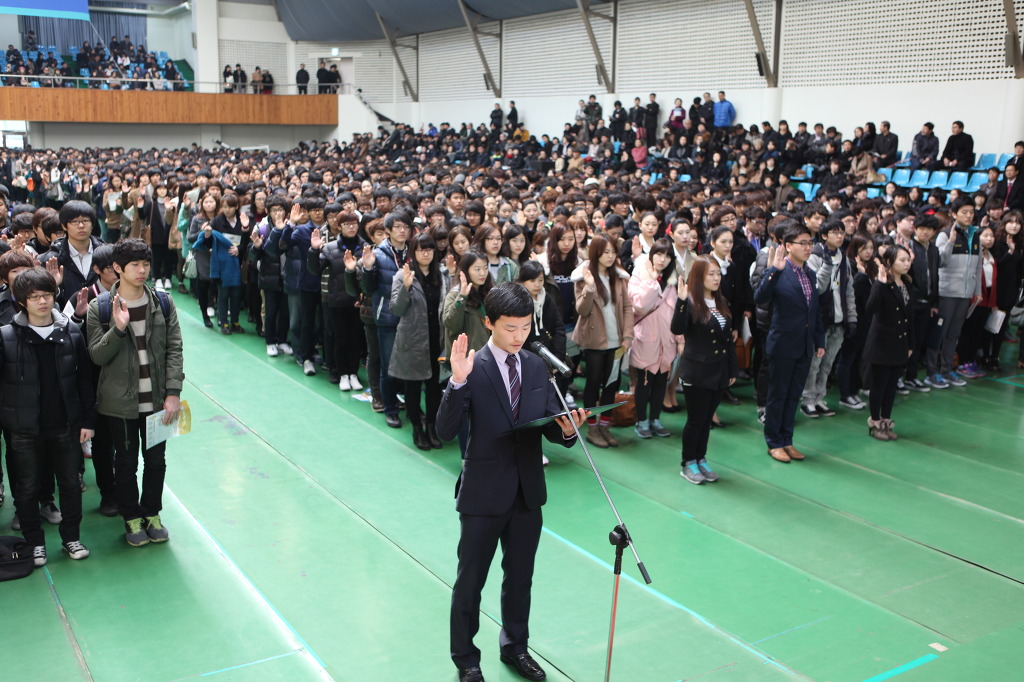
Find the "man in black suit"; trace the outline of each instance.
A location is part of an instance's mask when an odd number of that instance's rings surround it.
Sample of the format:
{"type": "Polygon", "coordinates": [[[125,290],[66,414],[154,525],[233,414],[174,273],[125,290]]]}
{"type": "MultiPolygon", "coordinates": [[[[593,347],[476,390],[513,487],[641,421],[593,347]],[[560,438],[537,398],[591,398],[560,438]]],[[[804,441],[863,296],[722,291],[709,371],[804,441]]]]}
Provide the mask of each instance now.
{"type": "MultiPolygon", "coordinates": [[[[450,618],[451,655],[461,682],[482,682],[480,651],[472,641],[479,628],[480,595],[499,540],[502,546],[504,579],[502,584],[500,658],[528,680],[543,680],[546,675],[527,650],[530,593],[535,558],[542,526],[541,506],[547,501],[542,459],[541,436],[570,448],[576,439],[572,423],[564,416],[542,428],[512,430],[519,424],[562,412],[554,386],[547,380],[547,367],[539,357],[522,349],[531,329],[534,307],[528,291],[518,283],[503,283],[493,288],[485,298],[486,324],[493,336],[479,353],[467,352],[468,340],[464,333],[454,343],[449,357],[452,373],[436,418],[437,434],[444,440],[453,440],[468,417],[469,437],[455,494],[461,525],[458,572],[453,590],[450,618]]],[[[585,421],[585,410],[572,413],[578,428],[585,421]]]]}
{"type": "Polygon", "coordinates": [[[802,460],[806,457],[792,445],[796,412],[811,365],[812,357],[823,357],[825,350],[824,330],[819,308],[816,274],[805,264],[811,254],[813,243],[809,228],[794,223],[784,234],[784,246],[769,249],[767,268],[761,278],[755,297],[758,305],[771,307],[771,319],[765,345],[769,375],[765,423],[765,436],[770,456],[780,462],[802,460]]]}
{"type": "Polygon", "coordinates": [[[1024,210],[1024,183],[1020,182],[1018,166],[1011,163],[1007,165],[1004,171],[1004,179],[998,183],[994,198],[996,202],[1007,210],[1024,210]]]}

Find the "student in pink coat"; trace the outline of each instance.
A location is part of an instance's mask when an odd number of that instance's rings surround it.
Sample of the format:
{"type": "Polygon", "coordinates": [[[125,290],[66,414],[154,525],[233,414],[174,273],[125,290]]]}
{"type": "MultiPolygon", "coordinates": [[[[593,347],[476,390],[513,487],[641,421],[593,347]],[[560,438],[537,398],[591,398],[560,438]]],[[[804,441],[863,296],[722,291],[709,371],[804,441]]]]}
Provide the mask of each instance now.
{"type": "Polygon", "coordinates": [[[671,242],[664,238],[656,240],[649,253],[636,261],[628,287],[628,291],[634,314],[634,339],[630,354],[630,364],[636,371],[635,400],[637,419],[635,430],[638,437],[646,439],[652,436],[667,437],[671,435],[661,424],[659,419],[668,376],[677,352],[677,337],[669,330],[677,299],[675,283],[674,252],[671,242]]]}

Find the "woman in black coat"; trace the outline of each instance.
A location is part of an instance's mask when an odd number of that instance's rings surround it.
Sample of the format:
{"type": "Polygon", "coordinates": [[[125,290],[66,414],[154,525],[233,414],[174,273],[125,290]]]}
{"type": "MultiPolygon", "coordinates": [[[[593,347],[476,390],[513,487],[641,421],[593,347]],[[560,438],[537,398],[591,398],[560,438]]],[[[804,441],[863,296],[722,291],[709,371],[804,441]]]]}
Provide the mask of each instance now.
{"type": "Polygon", "coordinates": [[[677,306],[671,322],[671,333],[685,336],[685,344],[680,363],[680,373],[683,383],[688,415],[682,436],[682,465],[681,476],[692,483],[715,482],[720,477],[707,465],[706,454],[713,417],[726,389],[734,383],[737,375],[737,364],[732,335],[733,323],[728,304],[720,288],[722,277],[720,267],[715,260],[703,256],[696,259],[686,282],[679,280],[677,306]]]}
{"type": "MultiPolygon", "coordinates": [[[[1024,215],[1019,211],[1014,210],[1006,213],[1000,221],[991,252],[995,259],[998,276],[996,283],[996,307],[1007,314],[999,333],[993,335],[992,344],[991,363],[985,368],[993,371],[1000,372],[999,359],[1000,351],[1004,341],[1011,339],[1009,327],[1009,312],[1017,303],[1024,278],[1024,215]]],[[[1019,368],[1024,367],[1024,353],[1018,363],[1019,368]]]]}
{"type": "Polygon", "coordinates": [[[911,301],[907,285],[909,281],[907,277],[912,261],[910,253],[904,246],[895,245],[888,247],[876,263],[878,271],[865,308],[872,316],[862,359],[871,372],[871,388],[869,401],[870,415],[868,419],[869,434],[879,441],[897,440],[891,417],[898,381],[910,356],[913,345],[913,328],[911,324],[911,301]]]}

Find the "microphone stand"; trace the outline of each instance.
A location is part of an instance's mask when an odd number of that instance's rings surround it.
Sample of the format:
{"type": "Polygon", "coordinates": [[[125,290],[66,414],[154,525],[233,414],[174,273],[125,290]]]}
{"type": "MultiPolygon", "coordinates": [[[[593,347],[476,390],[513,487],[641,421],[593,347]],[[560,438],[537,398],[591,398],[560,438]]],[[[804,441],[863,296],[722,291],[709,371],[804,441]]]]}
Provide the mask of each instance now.
{"type": "MultiPolygon", "coordinates": [[[[609,534],[609,541],[615,548],[613,591],[605,672],[604,681],[609,682],[610,676],[616,616],[623,552],[625,547],[629,547],[646,584],[651,584],[651,579],[635,548],[633,541],[615,505],[574,419],[570,418],[570,423],[594,473],[608,503],[618,523],[609,534]]],[[[548,379],[553,386],[566,413],[571,412],[556,382],[554,369],[548,379]]]]}

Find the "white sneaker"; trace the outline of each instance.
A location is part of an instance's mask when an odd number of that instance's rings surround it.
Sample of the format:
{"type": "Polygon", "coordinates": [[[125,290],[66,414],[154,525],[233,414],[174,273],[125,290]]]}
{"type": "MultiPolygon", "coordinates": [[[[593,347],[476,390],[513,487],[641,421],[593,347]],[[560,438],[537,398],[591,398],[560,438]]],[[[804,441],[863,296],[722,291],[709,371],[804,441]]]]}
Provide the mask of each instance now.
{"type": "Polygon", "coordinates": [[[173,286],[172,281],[170,278],[165,278],[164,281],[164,285],[167,290],[171,290],[173,286]]]}
{"type": "Polygon", "coordinates": [[[33,551],[34,566],[39,567],[44,566],[47,562],[46,547],[41,545],[39,546],[34,546],[33,551]]]}
{"type": "Polygon", "coordinates": [[[341,391],[350,391],[352,387],[351,388],[350,380],[348,375],[341,375],[338,386],[341,391]]]}
{"type": "Polygon", "coordinates": [[[154,288],[158,289],[159,290],[165,290],[165,287],[163,283],[163,280],[157,279],[158,280],[154,280],[154,288]]]}
{"type": "Polygon", "coordinates": [[[305,360],[303,363],[303,370],[306,376],[314,376],[316,373],[316,369],[312,360],[305,360]]]}
{"type": "Polygon", "coordinates": [[[49,502],[40,506],[40,516],[50,523],[55,525],[60,524],[62,520],[62,516],[60,511],[57,507],[54,502],[49,502]]]}
{"type": "Polygon", "coordinates": [[[267,355],[271,357],[275,357],[279,355],[279,349],[277,345],[273,344],[269,344],[266,348],[267,355]]]}
{"type": "Polygon", "coordinates": [[[353,374],[348,376],[350,386],[351,390],[358,391],[363,390],[363,387],[359,381],[357,374],[353,374]]]}
{"type": "Polygon", "coordinates": [[[207,307],[206,312],[208,317],[212,317],[211,318],[215,316],[216,312],[213,307],[207,307]]]}
{"type": "Polygon", "coordinates": [[[293,349],[289,344],[285,343],[280,343],[276,346],[280,353],[286,356],[290,356],[293,355],[293,349]]]}

